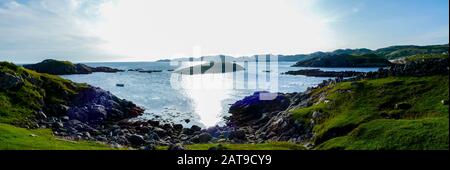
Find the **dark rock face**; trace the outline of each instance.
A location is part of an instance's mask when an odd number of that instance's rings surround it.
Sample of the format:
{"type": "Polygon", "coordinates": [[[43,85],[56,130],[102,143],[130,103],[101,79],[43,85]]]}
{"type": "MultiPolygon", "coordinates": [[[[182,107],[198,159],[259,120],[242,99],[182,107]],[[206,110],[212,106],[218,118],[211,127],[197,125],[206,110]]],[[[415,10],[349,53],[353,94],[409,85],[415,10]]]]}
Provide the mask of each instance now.
{"type": "Polygon", "coordinates": [[[19,77],[9,73],[1,72],[0,73],[0,90],[6,90],[19,86],[23,84],[23,80],[19,77]]]}
{"type": "Polygon", "coordinates": [[[88,66],[84,64],[74,64],[70,62],[66,61],[61,61],[50,59],[48,59],[36,64],[34,64],[24,65],[25,68],[33,70],[41,73],[45,73],[57,75],[79,74],[89,74],[95,72],[106,72],[111,73],[124,71],[122,70],[106,67],[96,67],[98,68],[88,66]]]}
{"type": "Polygon", "coordinates": [[[302,75],[316,77],[351,77],[358,76],[363,74],[362,72],[348,71],[341,71],[343,72],[335,71],[323,71],[319,69],[307,69],[305,70],[289,71],[282,74],[295,75],[302,75]]]}
{"type": "Polygon", "coordinates": [[[67,112],[70,119],[76,119],[82,122],[93,124],[98,124],[106,120],[120,120],[134,117],[138,116],[142,114],[143,110],[131,102],[124,100],[120,99],[113,95],[111,93],[96,87],[89,87],[79,92],[74,98],[71,103],[71,105],[67,112]]]}
{"type": "Polygon", "coordinates": [[[280,93],[276,94],[277,96],[272,100],[260,100],[260,94],[268,92],[255,92],[253,95],[245,97],[245,98],[235,103],[230,107],[229,112],[231,115],[229,119],[229,124],[234,125],[240,126],[245,125],[250,125],[257,122],[258,120],[268,118],[264,117],[264,113],[271,113],[271,112],[284,110],[290,105],[290,101],[284,94],[280,93]]]}

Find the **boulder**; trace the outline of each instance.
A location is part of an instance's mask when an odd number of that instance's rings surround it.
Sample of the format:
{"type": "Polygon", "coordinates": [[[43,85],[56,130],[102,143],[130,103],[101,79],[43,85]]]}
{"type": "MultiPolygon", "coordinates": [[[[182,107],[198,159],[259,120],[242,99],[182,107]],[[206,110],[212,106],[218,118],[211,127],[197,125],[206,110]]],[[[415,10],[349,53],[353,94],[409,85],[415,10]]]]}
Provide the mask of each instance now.
{"type": "Polygon", "coordinates": [[[124,100],[120,99],[109,92],[99,88],[90,86],[82,90],[74,97],[68,110],[67,113],[70,119],[76,119],[82,122],[93,124],[97,124],[101,123],[106,120],[118,121],[129,118],[136,117],[142,114],[144,110],[131,102],[124,100]]]}
{"type": "Polygon", "coordinates": [[[212,138],[212,136],[208,133],[204,133],[206,132],[202,133],[199,135],[198,134],[198,139],[199,143],[208,143],[212,138]]]}
{"type": "Polygon", "coordinates": [[[129,138],[127,138],[130,143],[134,146],[140,146],[144,144],[145,142],[144,137],[140,135],[134,134],[131,135],[127,137],[129,138]]]}
{"type": "Polygon", "coordinates": [[[261,96],[263,93],[270,94],[267,92],[255,92],[253,95],[245,97],[245,98],[235,103],[230,107],[229,111],[230,115],[228,124],[235,126],[251,125],[251,124],[256,122],[263,118],[264,113],[270,113],[285,110],[290,104],[290,100],[284,94],[280,93],[274,94],[276,96],[271,100],[262,100],[261,96]]]}

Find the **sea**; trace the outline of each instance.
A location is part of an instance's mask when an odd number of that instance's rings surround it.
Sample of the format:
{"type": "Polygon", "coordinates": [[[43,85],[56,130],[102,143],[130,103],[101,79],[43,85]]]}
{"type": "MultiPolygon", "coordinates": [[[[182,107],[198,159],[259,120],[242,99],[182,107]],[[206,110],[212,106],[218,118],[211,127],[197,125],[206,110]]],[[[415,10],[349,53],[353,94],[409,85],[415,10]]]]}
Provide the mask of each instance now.
{"type": "MultiPolygon", "coordinates": [[[[284,93],[299,92],[305,91],[308,87],[312,87],[317,85],[331,77],[310,77],[298,75],[286,75],[282,73],[292,70],[309,69],[318,69],[314,68],[291,67],[295,62],[288,62],[266,63],[263,65],[254,62],[242,63],[246,70],[241,71],[215,74],[181,75],[174,72],[175,70],[188,67],[199,63],[179,63],[175,64],[170,62],[107,62],[103,63],[82,63],[94,67],[103,66],[125,70],[124,72],[110,73],[100,73],[73,75],[64,75],[63,78],[69,79],[75,82],[85,83],[102,88],[121,98],[131,101],[145,109],[145,113],[137,119],[152,119],[167,123],[181,124],[185,127],[189,127],[193,125],[197,125],[204,128],[219,125],[224,125],[226,117],[231,115],[228,112],[229,107],[237,101],[258,91],[265,91],[273,93],[280,92],[284,93]],[[151,70],[161,70],[161,72],[155,72],[147,73],[135,71],[128,71],[132,69],[151,70]]],[[[326,71],[357,71],[364,72],[375,71],[379,68],[317,68],[326,71]]]]}

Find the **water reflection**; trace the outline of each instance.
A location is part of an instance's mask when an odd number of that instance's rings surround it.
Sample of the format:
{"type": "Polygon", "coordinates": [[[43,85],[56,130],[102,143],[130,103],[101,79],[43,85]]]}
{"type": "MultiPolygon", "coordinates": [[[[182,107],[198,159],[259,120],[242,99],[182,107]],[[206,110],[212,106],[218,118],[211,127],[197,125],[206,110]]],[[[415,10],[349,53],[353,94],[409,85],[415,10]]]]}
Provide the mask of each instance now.
{"type": "Polygon", "coordinates": [[[221,115],[224,111],[223,109],[222,102],[231,97],[233,90],[233,73],[226,73],[224,74],[210,74],[188,75],[182,75],[180,83],[181,88],[180,91],[193,101],[194,112],[198,115],[202,124],[207,127],[213,126],[217,124],[222,121],[221,115]]]}

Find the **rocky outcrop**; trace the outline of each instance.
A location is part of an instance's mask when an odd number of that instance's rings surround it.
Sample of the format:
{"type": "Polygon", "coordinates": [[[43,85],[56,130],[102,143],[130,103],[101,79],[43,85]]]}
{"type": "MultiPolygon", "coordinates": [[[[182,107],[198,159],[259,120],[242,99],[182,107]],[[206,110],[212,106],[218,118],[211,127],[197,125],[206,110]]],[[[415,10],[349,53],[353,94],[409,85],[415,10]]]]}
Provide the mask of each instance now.
{"type": "Polygon", "coordinates": [[[363,74],[363,72],[347,71],[323,71],[319,69],[303,69],[305,70],[289,71],[282,74],[293,75],[300,75],[316,77],[353,77],[358,76],[363,74]]]}
{"type": "Polygon", "coordinates": [[[67,113],[70,119],[76,119],[82,122],[89,123],[97,124],[107,120],[108,121],[116,121],[129,118],[136,117],[142,114],[143,110],[135,105],[134,103],[121,99],[102,89],[94,87],[90,87],[80,91],[72,100],[67,113]]]}
{"type": "Polygon", "coordinates": [[[0,89],[5,90],[6,90],[17,87],[24,83],[21,77],[5,72],[0,72],[0,89]]]}
{"type": "Polygon", "coordinates": [[[84,64],[74,64],[68,61],[61,61],[50,59],[48,59],[36,64],[33,64],[23,65],[23,67],[42,73],[45,73],[57,75],[79,74],[90,74],[94,72],[106,72],[110,73],[121,72],[124,70],[122,70],[106,67],[91,67],[84,64]]]}

